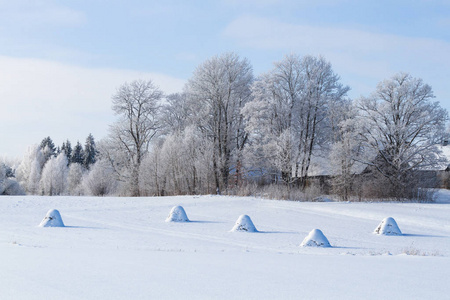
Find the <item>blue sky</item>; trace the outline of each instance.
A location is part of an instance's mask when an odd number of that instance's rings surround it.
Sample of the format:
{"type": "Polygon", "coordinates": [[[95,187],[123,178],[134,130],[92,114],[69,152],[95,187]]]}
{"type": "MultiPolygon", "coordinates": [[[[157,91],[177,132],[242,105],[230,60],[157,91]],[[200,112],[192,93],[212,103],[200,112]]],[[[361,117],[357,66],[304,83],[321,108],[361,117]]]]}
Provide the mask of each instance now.
{"type": "Polygon", "coordinates": [[[51,136],[58,145],[68,138],[74,143],[79,139],[82,143],[90,131],[97,140],[106,136],[108,128],[115,118],[110,107],[111,96],[120,84],[137,78],[152,79],[167,93],[181,91],[184,83],[200,63],[214,55],[232,51],[250,60],[257,75],[269,70],[275,61],[281,60],[286,53],[322,55],[331,62],[336,73],[340,75],[343,83],[352,87],[349,97],[356,98],[374,91],[378,82],[400,71],[408,72],[430,84],[442,106],[450,110],[450,1],[439,0],[381,1],[324,0],[310,1],[296,0],[152,1],[78,0],[56,1],[0,0],[0,129],[0,156],[21,156],[28,146],[38,142],[46,136],[51,136]]]}

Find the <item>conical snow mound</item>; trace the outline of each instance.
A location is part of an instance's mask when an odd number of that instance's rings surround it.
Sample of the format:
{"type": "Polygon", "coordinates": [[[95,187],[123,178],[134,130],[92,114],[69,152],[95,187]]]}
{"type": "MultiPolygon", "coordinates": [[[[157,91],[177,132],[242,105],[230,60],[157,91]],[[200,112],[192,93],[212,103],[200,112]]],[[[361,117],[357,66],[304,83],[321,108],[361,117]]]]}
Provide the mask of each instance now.
{"type": "Polygon", "coordinates": [[[183,207],[181,206],[176,206],[172,208],[169,215],[166,220],[166,222],[189,222],[189,220],[185,211],[183,207]]]}
{"type": "Polygon", "coordinates": [[[389,235],[402,235],[402,233],[397,224],[395,220],[391,217],[387,217],[381,222],[375,230],[374,233],[378,234],[389,235]]]}
{"type": "Polygon", "coordinates": [[[242,231],[253,232],[257,232],[257,230],[253,223],[251,219],[248,215],[241,215],[236,222],[234,226],[231,231],[242,231]]]}
{"type": "Polygon", "coordinates": [[[39,225],[39,227],[63,227],[65,226],[63,222],[60,214],[58,210],[54,209],[48,211],[45,217],[39,225]]]}
{"type": "Polygon", "coordinates": [[[322,231],[318,229],[313,229],[309,234],[303,241],[300,246],[305,247],[307,246],[312,247],[331,247],[331,246],[328,240],[322,232],[322,231]]]}

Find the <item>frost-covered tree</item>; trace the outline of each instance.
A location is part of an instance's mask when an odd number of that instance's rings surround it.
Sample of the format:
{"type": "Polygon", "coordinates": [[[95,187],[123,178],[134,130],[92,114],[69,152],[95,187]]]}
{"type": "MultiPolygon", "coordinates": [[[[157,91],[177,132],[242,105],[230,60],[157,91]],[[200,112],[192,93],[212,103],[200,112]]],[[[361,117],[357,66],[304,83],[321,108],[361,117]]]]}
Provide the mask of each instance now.
{"type": "Polygon", "coordinates": [[[3,163],[1,161],[0,164],[0,195],[21,195],[25,193],[23,189],[12,175],[11,168],[3,163]]]}
{"type": "Polygon", "coordinates": [[[40,183],[40,188],[43,194],[51,196],[57,195],[61,195],[65,192],[67,183],[68,167],[68,162],[67,158],[64,153],[60,153],[57,157],[52,157],[48,160],[43,169],[41,178],[40,183]]]}
{"type": "MultiPolygon", "coordinates": [[[[162,152],[161,149],[162,145],[156,143],[153,148],[147,153],[143,159],[140,167],[139,178],[139,186],[141,195],[150,196],[162,196],[166,195],[166,184],[167,178],[166,165],[162,162],[161,157],[162,152]]],[[[162,144],[162,140],[160,143],[162,144]]]]}
{"type": "Polygon", "coordinates": [[[200,130],[194,126],[188,126],[182,133],[179,140],[181,144],[181,149],[183,161],[183,177],[186,178],[185,194],[203,194],[216,192],[216,188],[214,179],[214,170],[212,161],[214,148],[211,140],[205,138],[200,130]]]}
{"type": "Polygon", "coordinates": [[[92,134],[89,134],[86,140],[83,155],[84,153],[84,159],[83,164],[86,169],[89,169],[91,165],[95,163],[96,161],[97,151],[95,142],[94,138],[92,134]]]}
{"type": "Polygon", "coordinates": [[[40,148],[41,149],[45,159],[45,162],[52,157],[56,157],[57,153],[57,150],[54,143],[52,139],[49,136],[45,138],[41,141],[40,148]]]}
{"type": "Polygon", "coordinates": [[[312,157],[320,153],[330,143],[332,135],[332,127],[331,108],[342,102],[349,88],[341,84],[339,76],[334,73],[330,63],[321,57],[306,56],[302,58],[295,55],[288,55],[281,62],[275,63],[274,69],[263,75],[254,83],[252,88],[253,100],[242,110],[247,120],[247,131],[251,133],[251,144],[246,154],[253,158],[251,163],[255,165],[264,165],[264,172],[271,172],[285,182],[290,183],[300,180],[301,186],[305,188],[312,157]]]}
{"type": "Polygon", "coordinates": [[[78,163],[70,163],[67,178],[67,191],[69,195],[82,195],[83,193],[82,181],[85,169],[84,168],[82,164],[78,163]]]}
{"type": "Polygon", "coordinates": [[[15,176],[15,167],[12,167],[10,166],[15,164],[7,161],[9,160],[5,158],[0,158],[0,166],[3,166],[6,178],[14,178],[15,176]]]}
{"type": "Polygon", "coordinates": [[[329,152],[330,172],[333,176],[332,184],[333,186],[333,192],[340,196],[342,200],[347,201],[352,193],[358,188],[355,185],[356,176],[362,172],[364,165],[360,162],[363,156],[370,153],[365,153],[360,136],[362,127],[358,118],[358,111],[355,106],[348,102],[339,107],[335,107],[336,126],[333,132],[333,143],[329,152]]]}
{"type": "Polygon", "coordinates": [[[381,82],[374,93],[369,97],[359,99],[358,106],[361,111],[360,119],[363,126],[364,147],[371,149],[376,153],[376,158],[363,161],[379,172],[391,185],[393,197],[409,197],[413,172],[415,170],[436,166],[443,158],[437,146],[441,142],[448,116],[446,110],[440,107],[439,103],[432,100],[434,96],[430,85],[424,83],[422,79],[415,78],[405,73],[400,73],[387,80],[381,82]]]}
{"type": "Polygon", "coordinates": [[[140,174],[140,184],[141,194],[151,196],[209,193],[215,192],[214,172],[212,166],[212,152],[213,148],[210,141],[201,136],[201,131],[195,126],[189,126],[184,130],[167,136],[157,144],[153,144],[151,151],[145,157],[141,165],[140,174]]]}
{"type": "Polygon", "coordinates": [[[158,119],[161,103],[160,103],[163,93],[150,81],[137,80],[130,83],[123,84],[112,97],[113,106],[112,107],[115,113],[119,116],[119,120],[111,126],[109,137],[109,145],[105,150],[104,156],[109,158],[122,181],[126,182],[128,189],[128,194],[132,196],[139,196],[139,171],[141,163],[148,150],[151,141],[160,129],[160,122],[158,119]],[[115,157],[119,154],[120,158],[115,157]]]}
{"type": "Polygon", "coordinates": [[[111,165],[109,161],[104,160],[100,159],[92,166],[87,176],[83,178],[82,182],[85,192],[85,194],[95,196],[101,196],[113,194],[116,190],[117,186],[117,183],[114,170],[111,165]]]}
{"type": "Polygon", "coordinates": [[[188,126],[192,123],[192,119],[195,112],[196,107],[188,97],[186,93],[178,93],[174,94],[171,94],[166,97],[166,102],[161,108],[161,116],[162,134],[169,134],[182,131],[188,126]]]}
{"type": "Polygon", "coordinates": [[[251,98],[250,86],[253,81],[252,67],[247,59],[242,59],[234,53],[227,53],[207,60],[196,69],[193,76],[186,85],[188,95],[195,106],[195,122],[204,134],[213,144],[213,164],[216,189],[227,188],[231,170],[237,166],[241,157],[241,153],[247,139],[241,110],[251,98]]]}
{"type": "Polygon", "coordinates": [[[84,164],[84,151],[82,146],[80,142],[78,141],[73,150],[73,151],[71,159],[71,163],[84,164]]]}
{"type": "Polygon", "coordinates": [[[60,152],[63,152],[66,156],[68,160],[69,164],[71,162],[72,152],[73,151],[72,148],[71,144],[69,140],[68,139],[65,143],[64,141],[61,147],[60,152]]]}
{"type": "Polygon", "coordinates": [[[45,158],[39,145],[35,145],[30,147],[29,147],[24,155],[22,160],[17,169],[16,174],[16,178],[27,194],[33,194],[31,195],[39,194],[39,181],[40,183],[42,169],[45,163],[45,158]]]}

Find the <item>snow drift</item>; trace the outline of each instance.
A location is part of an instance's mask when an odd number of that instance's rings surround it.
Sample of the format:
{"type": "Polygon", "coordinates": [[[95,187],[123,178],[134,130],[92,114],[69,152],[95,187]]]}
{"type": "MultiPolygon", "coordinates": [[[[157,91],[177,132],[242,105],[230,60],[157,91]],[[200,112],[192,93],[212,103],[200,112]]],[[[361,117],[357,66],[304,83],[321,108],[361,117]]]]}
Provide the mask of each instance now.
{"type": "Polygon", "coordinates": [[[65,226],[63,222],[60,214],[58,210],[54,209],[48,211],[45,217],[41,222],[39,225],[39,227],[63,227],[65,226]]]}
{"type": "Polygon", "coordinates": [[[234,226],[231,231],[233,232],[238,231],[257,232],[257,230],[253,223],[251,219],[248,215],[241,215],[236,222],[234,226]]]}
{"type": "Polygon", "coordinates": [[[167,216],[166,222],[189,222],[189,220],[185,211],[183,207],[181,206],[174,206],[171,210],[168,217],[167,216]]]}
{"type": "Polygon", "coordinates": [[[395,220],[391,217],[387,217],[381,222],[375,230],[374,233],[378,234],[389,235],[402,235],[402,233],[397,224],[395,220]]]}
{"type": "Polygon", "coordinates": [[[313,229],[309,234],[303,241],[300,246],[305,247],[305,246],[314,247],[331,247],[330,243],[321,230],[317,229],[313,229]]]}

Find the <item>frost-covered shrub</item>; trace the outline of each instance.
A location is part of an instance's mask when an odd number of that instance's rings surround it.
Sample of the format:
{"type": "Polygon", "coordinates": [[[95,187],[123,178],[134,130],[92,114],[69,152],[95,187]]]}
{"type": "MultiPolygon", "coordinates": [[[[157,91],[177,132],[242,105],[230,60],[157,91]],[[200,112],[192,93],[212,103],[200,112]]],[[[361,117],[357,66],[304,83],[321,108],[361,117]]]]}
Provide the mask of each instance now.
{"type": "Polygon", "coordinates": [[[5,165],[2,163],[0,163],[0,195],[21,195],[25,194],[24,190],[22,188],[15,178],[11,177],[8,177],[12,175],[9,168],[5,165]]]}
{"type": "Polygon", "coordinates": [[[83,166],[79,163],[74,163],[70,164],[68,173],[67,178],[67,191],[69,195],[76,195],[78,196],[83,194],[83,190],[82,181],[85,170],[83,166]]]}
{"type": "Polygon", "coordinates": [[[40,182],[40,188],[43,194],[51,196],[56,195],[60,195],[64,194],[66,190],[68,169],[68,162],[67,158],[64,153],[60,153],[57,157],[51,156],[48,160],[43,169],[40,182]]]}
{"type": "Polygon", "coordinates": [[[117,183],[113,168],[111,166],[106,160],[99,160],[92,166],[90,172],[82,179],[82,184],[87,195],[98,196],[102,196],[111,194],[115,192],[117,187],[117,183]]]}
{"type": "Polygon", "coordinates": [[[282,184],[271,184],[258,187],[253,195],[258,195],[264,198],[271,199],[283,200],[300,201],[310,201],[312,202],[321,201],[321,197],[323,193],[319,187],[314,185],[307,187],[302,191],[300,187],[294,186],[289,187],[288,185],[282,184]]]}
{"type": "Polygon", "coordinates": [[[25,192],[18,182],[15,179],[7,178],[2,182],[0,182],[0,195],[25,195],[25,192]]]}

